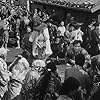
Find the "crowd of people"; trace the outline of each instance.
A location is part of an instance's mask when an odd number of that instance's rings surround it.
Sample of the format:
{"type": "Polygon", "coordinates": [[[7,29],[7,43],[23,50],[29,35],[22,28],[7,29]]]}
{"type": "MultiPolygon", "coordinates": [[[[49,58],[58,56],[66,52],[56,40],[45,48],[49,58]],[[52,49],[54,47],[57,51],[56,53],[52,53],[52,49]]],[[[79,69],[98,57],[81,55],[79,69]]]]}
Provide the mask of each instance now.
{"type": "Polygon", "coordinates": [[[87,26],[86,30],[83,32],[81,28],[84,23],[78,23],[72,15],[68,13],[65,20],[60,21],[60,23],[56,22],[53,18],[55,15],[54,9],[52,15],[50,15],[45,11],[41,11],[40,9],[36,9],[32,12],[28,12],[26,8],[16,7],[10,9],[4,6],[0,11],[0,31],[1,37],[0,60],[0,99],[3,100],[98,100],[100,95],[100,54],[99,55],[100,49],[99,24],[93,19],[87,26]],[[16,56],[16,58],[8,65],[6,61],[7,57],[7,52],[9,52],[8,46],[10,42],[14,42],[10,38],[15,38],[17,45],[15,49],[23,49],[22,53],[16,56]],[[58,62],[61,54],[65,60],[66,68],[64,74],[64,81],[63,83],[59,74],[58,75],[58,70],[56,65],[52,58],[53,56],[58,62]]]}

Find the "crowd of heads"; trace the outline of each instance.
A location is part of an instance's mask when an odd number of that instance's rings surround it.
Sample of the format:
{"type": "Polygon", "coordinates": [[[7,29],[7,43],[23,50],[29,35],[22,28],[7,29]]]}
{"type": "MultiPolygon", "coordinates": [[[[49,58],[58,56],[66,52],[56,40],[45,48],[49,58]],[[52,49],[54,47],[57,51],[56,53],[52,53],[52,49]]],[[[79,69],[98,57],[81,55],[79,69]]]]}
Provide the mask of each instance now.
{"type": "MultiPolygon", "coordinates": [[[[50,14],[49,16],[46,11],[42,11],[39,9],[34,9],[34,12],[28,12],[26,8],[24,8],[18,7],[20,8],[15,7],[11,9],[4,7],[3,6],[0,12],[1,13],[0,16],[1,20],[7,19],[9,22],[10,23],[12,22],[11,18],[15,20],[20,19],[20,20],[24,20],[24,23],[27,27],[27,32],[29,33],[33,31],[35,29],[32,27],[36,27],[39,26],[42,22],[42,24],[45,23],[49,26],[51,27],[52,26],[56,28],[57,38],[56,36],[55,42],[51,42],[51,44],[56,43],[54,44],[60,45],[58,49],[61,49],[60,53],[61,51],[62,53],[62,49],[60,48],[64,48],[65,42],[65,41],[69,42],[67,43],[67,47],[73,46],[75,51],[77,52],[81,50],[81,45],[83,42],[82,38],[83,34],[82,30],[81,32],[81,26],[84,24],[82,23],[76,22],[74,18],[69,12],[66,17],[67,19],[67,21],[60,21],[59,25],[55,25],[53,24],[54,20],[50,18],[50,14]],[[80,32],[81,36],[82,37],[77,39],[77,37],[73,42],[73,37],[76,38],[74,37],[76,36],[71,36],[73,32],[78,32],[76,31],[80,32]],[[30,22],[32,22],[33,26],[31,26],[30,22]],[[66,40],[63,42],[61,41],[66,40]],[[64,38],[67,37],[67,39],[64,38]],[[69,38],[68,36],[69,34],[69,38]],[[72,42],[71,40],[72,38],[72,42]]],[[[61,80],[59,76],[57,71],[57,67],[55,63],[50,59],[48,59],[45,61],[38,59],[37,58],[34,62],[34,59],[32,65],[29,66],[33,68],[30,70],[36,71],[41,75],[47,75],[44,78],[45,82],[44,80],[43,86],[45,87],[49,81],[48,80],[51,79],[50,81],[52,81],[52,79],[50,78],[52,74],[52,73],[58,78],[59,78],[61,82],[61,80]]],[[[63,85],[62,83],[61,93],[59,94],[63,95],[67,95],[71,96],[78,91],[80,86],[80,82],[76,79],[73,77],[71,77],[64,81],[63,85]]],[[[78,54],[77,56],[76,54],[74,61],[75,59],[75,64],[81,66],[82,68],[86,60],[90,59],[90,55],[88,54],[86,58],[82,54],[78,54]]],[[[25,51],[23,52],[22,52],[21,56],[27,59],[30,57],[30,53],[26,51],[25,51]]],[[[5,52],[3,48],[0,50],[1,53],[2,51],[3,55],[1,54],[0,53],[0,58],[6,59],[3,57],[7,56],[7,52],[5,52]],[[6,56],[3,56],[4,54],[6,56]]],[[[96,24],[96,22],[95,20],[91,20],[93,21],[89,24],[92,25],[96,24]]],[[[67,55],[67,57],[72,58],[72,55],[67,55]]],[[[93,65],[94,64],[96,63],[94,59],[93,65]]],[[[96,66],[95,64],[94,66],[96,66]]],[[[44,25],[45,27],[45,24],[44,25]]]]}

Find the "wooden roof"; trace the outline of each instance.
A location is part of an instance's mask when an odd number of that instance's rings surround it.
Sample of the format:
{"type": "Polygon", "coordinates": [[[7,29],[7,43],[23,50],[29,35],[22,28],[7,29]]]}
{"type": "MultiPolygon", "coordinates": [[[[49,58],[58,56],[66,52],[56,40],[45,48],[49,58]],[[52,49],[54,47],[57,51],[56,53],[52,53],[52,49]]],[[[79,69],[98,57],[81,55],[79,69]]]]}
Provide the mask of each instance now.
{"type": "Polygon", "coordinates": [[[100,0],[32,0],[30,1],[40,3],[47,4],[57,6],[65,7],[66,8],[71,9],[75,9],[79,10],[88,11],[92,13],[93,13],[100,9],[100,0]]]}

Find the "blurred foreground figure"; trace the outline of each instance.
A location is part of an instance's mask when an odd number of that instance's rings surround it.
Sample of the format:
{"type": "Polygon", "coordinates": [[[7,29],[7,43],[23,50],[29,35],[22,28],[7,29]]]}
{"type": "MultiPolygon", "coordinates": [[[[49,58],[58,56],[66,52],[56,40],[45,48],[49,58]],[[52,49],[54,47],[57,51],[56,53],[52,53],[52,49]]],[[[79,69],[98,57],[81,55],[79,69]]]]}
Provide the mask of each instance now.
{"type": "Polygon", "coordinates": [[[87,99],[90,95],[92,84],[89,76],[87,72],[83,70],[83,66],[85,61],[85,59],[84,55],[80,54],[78,54],[75,58],[75,65],[73,66],[69,66],[68,68],[68,65],[65,71],[65,80],[66,80],[70,77],[74,77],[76,79],[80,82],[81,90],[79,95],[77,99],[77,96],[74,97],[78,100],[79,100],[83,99],[81,100],[87,99]]]}
{"type": "Polygon", "coordinates": [[[92,79],[93,85],[92,92],[91,90],[91,95],[89,99],[90,100],[99,100],[100,96],[100,54],[96,55],[92,57],[91,58],[91,66],[92,64],[91,68],[90,73],[92,79]]]}
{"type": "Polygon", "coordinates": [[[35,91],[34,100],[56,100],[59,95],[59,94],[61,87],[61,82],[57,73],[57,68],[53,62],[49,62],[46,66],[46,68],[42,74],[41,75],[36,85],[35,91]]]}
{"type": "Polygon", "coordinates": [[[33,99],[34,100],[33,97],[34,99],[34,94],[36,90],[35,89],[36,84],[38,80],[40,77],[41,73],[42,73],[45,66],[45,62],[42,60],[35,60],[34,62],[33,60],[32,67],[28,73],[27,74],[25,79],[23,83],[25,83],[23,85],[21,95],[22,93],[22,99],[25,100],[29,100],[33,99]]]}
{"type": "Polygon", "coordinates": [[[2,99],[5,93],[8,89],[7,87],[8,81],[10,80],[10,76],[12,74],[8,71],[6,62],[5,62],[7,54],[7,50],[5,48],[1,47],[0,50],[0,100],[2,99]]]}
{"type": "Polygon", "coordinates": [[[6,97],[7,95],[6,100],[18,100],[20,97],[20,93],[22,88],[23,80],[25,79],[26,75],[29,70],[29,64],[27,60],[28,56],[26,52],[24,52],[26,51],[22,52],[22,54],[18,55],[18,57],[10,64],[9,69],[10,70],[12,74],[10,78],[10,80],[8,86],[8,91],[6,97]]]}
{"type": "Polygon", "coordinates": [[[79,91],[80,85],[80,84],[78,80],[73,77],[70,77],[66,80],[65,80],[62,86],[61,92],[60,95],[57,100],[74,100],[74,97],[73,97],[76,92],[77,94],[78,89],[79,91]]]}

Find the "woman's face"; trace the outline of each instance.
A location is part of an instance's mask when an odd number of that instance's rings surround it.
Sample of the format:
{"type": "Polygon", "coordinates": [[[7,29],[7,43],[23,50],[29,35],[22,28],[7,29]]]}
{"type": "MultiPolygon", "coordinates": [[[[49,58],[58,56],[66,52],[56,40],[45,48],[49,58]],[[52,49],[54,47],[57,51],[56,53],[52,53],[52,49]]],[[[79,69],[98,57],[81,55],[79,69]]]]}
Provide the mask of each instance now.
{"type": "Polygon", "coordinates": [[[31,32],[31,28],[29,27],[27,27],[27,32],[31,32]]]}
{"type": "Polygon", "coordinates": [[[62,20],[61,25],[62,26],[64,26],[64,22],[62,20]]]}

